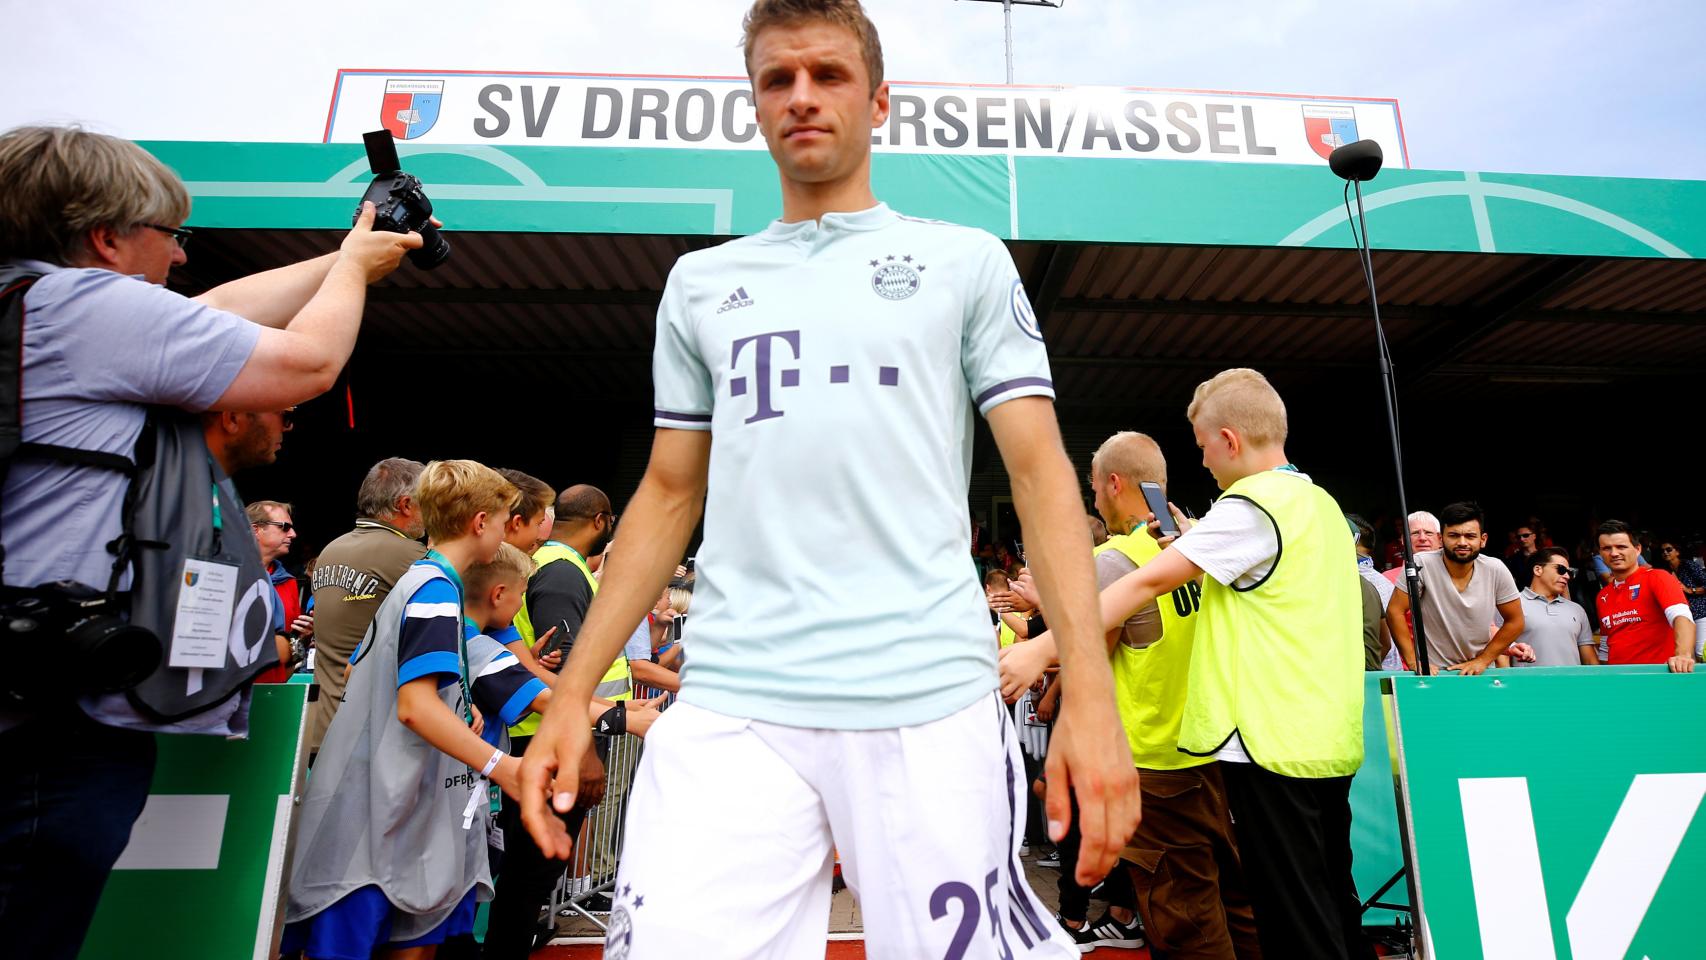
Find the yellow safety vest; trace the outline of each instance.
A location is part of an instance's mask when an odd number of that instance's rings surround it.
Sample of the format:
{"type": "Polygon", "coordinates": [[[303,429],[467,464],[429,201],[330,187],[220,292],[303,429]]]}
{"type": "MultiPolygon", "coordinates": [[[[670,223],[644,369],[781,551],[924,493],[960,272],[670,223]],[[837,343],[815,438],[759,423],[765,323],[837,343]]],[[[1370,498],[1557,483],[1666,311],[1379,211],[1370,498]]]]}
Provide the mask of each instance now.
{"type": "Polygon", "coordinates": [[[1018,640],[1016,633],[1003,620],[999,622],[998,639],[998,646],[1003,649],[1016,643],[1018,640]]]}
{"type": "MultiPolygon", "coordinates": [[[[1144,649],[1116,642],[1111,661],[1117,704],[1135,766],[1163,770],[1186,769],[1211,762],[1211,758],[1182,753],[1178,748],[1180,726],[1184,713],[1190,666],[1202,589],[1193,581],[1158,599],[1163,635],[1144,649]]],[[[1130,534],[1113,536],[1095,548],[1095,555],[1114,549],[1140,567],[1160,554],[1162,548],[1140,526],[1130,534]]]]}
{"type": "Polygon", "coordinates": [[[1200,756],[1212,755],[1237,732],[1249,757],[1267,770],[1286,776],[1311,779],[1354,775],[1362,761],[1363,657],[1360,590],[1354,545],[1336,500],[1315,484],[1271,470],[1237,480],[1224,494],[1256,504],[1277,526],[1280,552],[1268,577],[1248,589],[1228,587],[1206,577],[1190,670],[1179,748],[1200,756]]]}
{"type": "MultiPolygon", "coordinates": [[[[631,676],[625,654],[620,653],[595,688],[595,696],[613,701],[633,699],[631,676]]],[[[575,565],[586,578],[593,596],[598,592],[598,582],[593,576],[583,557],[571,547],[556,541],[548,541],[532,555],[536,570],[556,561],[567,561],[575,565]]],[[[524,641],[530,647],[536,642],[536,636],[525,599],[514,620],[514,625],[524,641]]],[[[541,719],[538,714],[530,714],[509,729],[511,737],[529,737],[536,733],[541,719]]]]}

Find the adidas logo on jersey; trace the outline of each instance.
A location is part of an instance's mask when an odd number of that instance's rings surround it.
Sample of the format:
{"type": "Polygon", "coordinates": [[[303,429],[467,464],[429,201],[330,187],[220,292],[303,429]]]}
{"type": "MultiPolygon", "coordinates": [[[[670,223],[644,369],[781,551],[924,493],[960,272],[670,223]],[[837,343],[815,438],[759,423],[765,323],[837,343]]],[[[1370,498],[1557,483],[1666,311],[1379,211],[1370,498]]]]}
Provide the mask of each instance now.
{"type": "Polygon", "coordinates": [[[734,309],[750,306],[755,302],[749,297],[742,286],[735,291],[719,306],[717,313],[721,314],[734,309]]]}

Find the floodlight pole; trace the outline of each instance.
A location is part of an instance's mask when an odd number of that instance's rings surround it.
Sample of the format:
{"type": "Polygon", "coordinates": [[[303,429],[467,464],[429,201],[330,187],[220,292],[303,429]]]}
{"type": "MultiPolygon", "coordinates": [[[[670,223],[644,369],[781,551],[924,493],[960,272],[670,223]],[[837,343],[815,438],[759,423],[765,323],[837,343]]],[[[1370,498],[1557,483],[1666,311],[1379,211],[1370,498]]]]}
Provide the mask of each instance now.
{"type": "Polygon", "coordinates": [[[1004,12],[1005,38],[1005,81],[1009,86],[1014,83],[1013,38],[1012,31],[1012,7],[1016,4],[1021,5],[1059,8],[1065,0],[974,0],[974,2],[998,2],[1002,4],[1004,12]]]}

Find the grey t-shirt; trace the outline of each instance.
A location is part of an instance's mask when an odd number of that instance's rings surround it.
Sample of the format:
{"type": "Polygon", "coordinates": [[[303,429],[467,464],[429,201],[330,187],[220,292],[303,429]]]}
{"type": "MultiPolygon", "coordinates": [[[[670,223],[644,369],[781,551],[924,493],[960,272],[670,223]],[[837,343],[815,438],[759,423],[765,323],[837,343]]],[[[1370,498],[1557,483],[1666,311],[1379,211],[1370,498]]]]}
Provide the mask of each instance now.
{"type": "MultiPolygon", "coordinates": [[[[61,267],[37,261],[14,261],[44,274],[26,293],[22,376],[23,440],[130,456],[144,423],[147,405],[172,406],[196,413],[208,409],[230,386],[255,347],[261,328],[242,317],[204,305],[141,279],[102,269],[61,267]]],[[[0,500],[7,583],[26,586],[66,579],[104,588],[114,560],[104,547],[121,533],[120,515],[127,480],[112,470],[23,459],[10,468],[0,500]]],[[[90,710],[101,721],[130,727],[131,720],[90,710]]],[[[15,725],[23,717],[0,710],[0,730],[15,725]]]]}
{"type": "MultiPolygon", "coordinates": [[[[1500,561],[1484,555],[1477,557],[1468,587],[1460,592],[1452,580],[1441,551],[1433,551],[1416,555],[1423,592],[1420,604],[1431,664],[1442,668],[1480,656],[1491,638],[1494,625],[1499,622],[1496,605],[1518,599],[1518,591],[1507,567],[1500,561]]],[[[1396,585],[1397,590],[1407,592],[1407,584],[1401,577],[1396,585]]]]}
{"type": "Polygon", "coordinates": [[[1579,604],[1562,596],[1549,601],[1538,596],[1532,589],[1525,588],[1520,592],[1524,618],[1524,630],[1518,641],[1532,646],[1537,660],[1532,664],[1512,659],[1512,666],[1573,666],[1581,664],[1579,647],[1595,645],[1591,618],[1579,604]]]}
{"type": "MultiPolygon", "coordinates": [[[[1140,649],[1147,647],[1162,637],[1163,627],[1157,602],[1152,601],[1125,622],[1121,632],[1121,642],[1130,647],[1140,649]]],[[[1138,566],[1129,558],[1118,550],[1108,549],[1095,556],[1095,566],[1099,590],[1103,590],[1124,576],[1136,570],[1138,566]]]]}

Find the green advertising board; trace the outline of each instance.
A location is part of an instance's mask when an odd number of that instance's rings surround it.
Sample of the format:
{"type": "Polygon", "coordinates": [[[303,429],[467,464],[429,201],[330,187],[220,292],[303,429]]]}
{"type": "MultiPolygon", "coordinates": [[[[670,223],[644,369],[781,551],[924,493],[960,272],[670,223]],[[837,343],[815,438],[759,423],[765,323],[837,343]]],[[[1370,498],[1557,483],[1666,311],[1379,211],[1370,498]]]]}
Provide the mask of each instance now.
{"type": "Polygon", "coordinates": [[[248,740],[175,734],[158,736],[158,760],[148,802],[105,889],[80,956],[86,960],[169,958],[176,960],[266,959],[277,955],[294,799],[302,792],[306,766],[304,719],[308,687],[300,684],[268,684],[254,687],[248,740]]]}
{"type": "Polygon", "coordinates": [[[1425,956],[1447,960],[1670,958],[1706,956],[1698,911],[1706,881],[1706,831],[1697,820],[1706,785],[1706,744],[1694,729],[1706,711],[1706,674],[1672,675],[1659,667],[1499,670],[1474,678],[1397,676],[1389,679],[1401,786],[1425,956]]]}
{"type": "MultiPolygon", "coordinates": [[[[1395,794],[1395,769],[1382,693],[1382,679],[1403,674],[1371,672],[1365,674],[1365,695],[1363,712],[1364,760],[1351,784],[1353,877],[1360,899],[1396,906],[1408,906],[1408,887],[1401,875],[1405,865],[1395,794]]],[[[1386,926],[1408,921],[1409,913],[1384,907],[1371,907],[1363,912],[1365,926],[1386,926]]]]}

